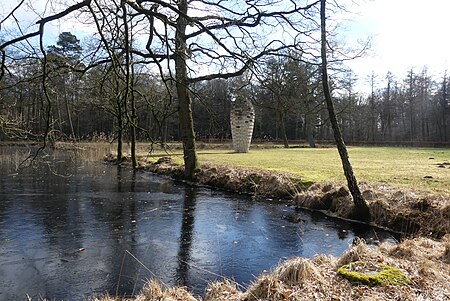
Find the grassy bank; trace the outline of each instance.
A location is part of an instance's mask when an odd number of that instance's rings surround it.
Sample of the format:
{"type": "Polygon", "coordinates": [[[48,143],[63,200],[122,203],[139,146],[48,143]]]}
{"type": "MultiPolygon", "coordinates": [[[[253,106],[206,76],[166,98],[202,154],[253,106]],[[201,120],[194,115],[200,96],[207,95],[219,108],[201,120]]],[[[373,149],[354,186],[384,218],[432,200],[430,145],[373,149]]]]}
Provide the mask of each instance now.
{"type": "MultiPolygon", "coordinates": [[[[372,185],[386,185],[445,192],[450,192],[450,149],[413,148],[401,147],[349,147],[349,154],[356,175],[360,182],[366,182],[372,185]]],[[[271,149],[253,149],[247,154],[236,154],[226,150],[203,150],[199,152],[199,158],[201,162],[205,162],[257,169],[271,170],[279,172],[285,172],[300,176],[304,181],[321,182],[335,181],[344,183],[344,178],[338,153],[335,148],[321,148],[317,149],[301,148],[285,149],[279,148],[271,149]]]]}
{"type": "MultiPolygon", "coordinates": [[[[407,147],[348,147],[349,155],[356,175],[359,181],[367,183],[373,186],[380,186],[384,185],[438,192],[450,192],[450,149],[419,148],[407,147]]],[[[212,149],[202,144],[203,148],[199,148],[198,155],[201,163],[207,163],[260,170],[266,170],[292,174],[300,177],[306,182],[322,183],[329,182],[345,182],[338,153],[334,147],[313,149],[307,148],[271,148],[256,146],[248,153],[244,154],[233,153],[231,149],[216,144],[212,149]]],[[[182,154],[178,148],[168,153],[177,163],[182,164],[182,154]]],[[[154,155],[164,155],[164,152],[158,151],[154,155]]]]}

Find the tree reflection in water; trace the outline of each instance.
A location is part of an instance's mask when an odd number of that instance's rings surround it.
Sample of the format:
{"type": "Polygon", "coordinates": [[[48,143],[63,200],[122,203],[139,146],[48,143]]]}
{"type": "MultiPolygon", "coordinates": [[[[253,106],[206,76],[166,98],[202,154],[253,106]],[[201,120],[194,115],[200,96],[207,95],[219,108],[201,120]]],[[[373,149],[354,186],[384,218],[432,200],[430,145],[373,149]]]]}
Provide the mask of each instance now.
{"type": "Polygon", "coordinates": [[[188,281],[188,275],[193,231],[195,219],[195,211],[197,192],[197,188],[193,187],[185,187],[185,195],[183,209],[181,229],[180,242],[178,254],[178,265],[176,273],[177,280],[177,284],[183,286],[189,286],[188,281]]]}

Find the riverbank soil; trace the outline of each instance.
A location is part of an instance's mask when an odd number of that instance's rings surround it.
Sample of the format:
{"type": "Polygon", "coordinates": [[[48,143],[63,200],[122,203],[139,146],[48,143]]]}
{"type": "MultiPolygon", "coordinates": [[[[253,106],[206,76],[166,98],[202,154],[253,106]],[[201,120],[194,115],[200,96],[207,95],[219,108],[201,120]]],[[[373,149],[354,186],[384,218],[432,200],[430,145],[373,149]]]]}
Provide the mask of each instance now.
{"type": "MultiPolygon", "coordinates": [[[[362,183],[363,198],[368,202],[372,217],[371,224],[389,229],[398,232],[416,236],[428,236],[439,238],[450,232],[450,198],[448,194],[432,193],[402,189],[387,186],[374,188],[362,183]]],[[[346,188],[342,186],[330,184],[314,184],[306,190],[300,192],[293,198],[298,207],[312,209],[321,210],[330,215],[343,218],[348,218],[352,211],[353,204],[351,196],[346,188]]]]}

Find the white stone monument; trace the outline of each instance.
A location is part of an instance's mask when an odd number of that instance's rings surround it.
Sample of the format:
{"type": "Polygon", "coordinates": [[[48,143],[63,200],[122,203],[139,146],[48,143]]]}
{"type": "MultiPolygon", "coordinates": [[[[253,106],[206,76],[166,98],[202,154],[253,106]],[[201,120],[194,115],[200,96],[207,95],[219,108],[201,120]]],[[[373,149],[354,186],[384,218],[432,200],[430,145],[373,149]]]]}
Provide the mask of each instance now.
{"type": "Polygon", "coordinates": [[[231,123],[231,127],[233,146],[235,152],[240,153],[247,153],[250,147],[253,131],[254,126],[255,114],[254,107],[250,101],[238,98],[232,104],[230,117],[231,123]]]}

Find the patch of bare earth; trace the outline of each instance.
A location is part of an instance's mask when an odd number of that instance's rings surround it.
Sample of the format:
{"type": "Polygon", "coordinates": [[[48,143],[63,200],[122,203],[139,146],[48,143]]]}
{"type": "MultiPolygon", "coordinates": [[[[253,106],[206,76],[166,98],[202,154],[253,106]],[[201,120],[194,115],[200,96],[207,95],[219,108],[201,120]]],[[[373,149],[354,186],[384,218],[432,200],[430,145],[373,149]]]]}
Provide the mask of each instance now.
{"type": "Polygon", "coordinates": [[[184,300],[225,301],[246,301],[269,300],[277,301],[288,300],[422,300],[450,300],[450,273],[449,254],[450,236],[446,236],[440,241],[436,241],[426,238],[418,238],[406,240],[397,245],[388,243],[384,243],[376,247],[368,246],[362,241],[352,246],[339,258],[321,255],[312,259],[296,258],[290,259],[282,263],[271,272],[259,276],[255,282],[244,291],[240,291],[235,283],[229,280],[211,283],[206,289],[204,297],[193,297],[185,288],[166,288],[154,281],[149,282],[141,294],[132,299],[123,299],[111,297],[91,298],[95,301],[128,300],[150,301],[157,300],[165,301],[184,300]],[[352,284],[337,273],[338,267],[356,261],[363,261],[370,265],[385,264],[399,269],[408,279],[408,284],[402,285],[385,285],[373,286],[352,284]]]}

